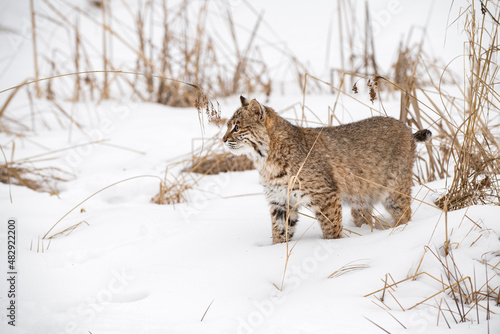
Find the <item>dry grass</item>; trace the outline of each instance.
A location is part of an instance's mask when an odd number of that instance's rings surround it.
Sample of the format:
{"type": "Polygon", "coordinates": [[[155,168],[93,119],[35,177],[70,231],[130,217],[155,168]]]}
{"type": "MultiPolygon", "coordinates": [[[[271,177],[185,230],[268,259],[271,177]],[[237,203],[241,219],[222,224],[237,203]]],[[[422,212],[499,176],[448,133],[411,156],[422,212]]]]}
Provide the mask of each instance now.
{"type": "Polygon", "coordinates": [[[349,263],[346,263],[348,264],[342,266],[338,269],[328,276],[328,278],[336,278],[353,271],[365,269],[369,268],[369,265],[362,263],[355,263],[359,261],[353,261],[349,263]]]}
{"type": "Polygon", "coordinates": [[[403,311],[414,309],[422,305],[429,306],[436,309],[437,325],[444,320],[449,328],[451,322],[458,323],[463,322],[478,323],[489,319],[492,312],[491,305],[499,305],[500,286],[494,284],[492,280],[498,273],[500,262],[498,258],[498,252],[487,253],[472,263],[468,263],[469,267],[465,269],[470,273],[473,267],[473,274],[464,274],[464,260],[457,261],[454,253],[456,249],[466,249],[473,246],[480,239],[494,233],[480,221],[475,221],[468,217],[465,211],[458,228],[449,230],[447,212],[444,211],[431,234],[428,242],[420,259],[417,263],[416,269],[412,268],[406,277],[396,281],[390,273],[386,274],[385,279],[381,279],[383,283],[383,287],[364,296],[366,297],[373,296],[378,300],[374,303],[386,310],[391,310],[391,304],[395,304],[403,311]],[[426,296],[416,303],[406,304],[398,300],[399,294],[397,289],[416,280],[423,280],[423,283],[436,288],[436,292],[426,296]],[[438,249],[431,245],[437,228],[443,225],[442,218],[444,217],[445,242],[438,249]],[[432,255],[430,262],[437,263],[441,266],[424,265],[424,258],[432,255]],[[466,234],[457,239],[454,234],[459,231],[466,231],[469,226],[471,227],[466,234]],[[472,241],[465,241],[473,231],[480,235],[472,241]],[[424,267],[431,268],[432,272],[425,271],[424,267]],[[478,285],[478,281],[484,282],[478,285]],[[457,264],[461,263],[462,268],[457,264]]]}
{"type": "Polygon", "coordinates": [[[177,176],[173,176],[172,182],[168,177],[168,170],[167,168],[164,178],[160,182],[159,191],[150,201],[156,204],[177,204],[187,202],[187,192],[192,189],[195,183],[192,178],[186,178],[185,175],[177,176]]]}
{"type": "Polygon", "coordinates": [[[85,223],[88,227],[89,226],[88,222],[84,221],[80,221],[80,222],[69,227],[57,233],[56,233],[49,237],[47,238],[50,240],[54,238],[59,237],[67,236],[73,232],[73,231],[79,227],[84,225],[85,223]]]}
{"type": "MultiPolygon", "coordinates": [[[[9,185],[9,193],[10,191],[10,185],[16,185],[23,186],[36,191],[43,192],[47,192],[53,195],[57,195],[58,191],[55,184],[58,182],[66,181],[67,173],[58,168],[52,167],[40,168],[34,167],[34,159],[26,159],[19,161],[12,161],[13,159],[9,162],[5,154],[4,150],[0,145],[0,149],[5,163],[0,164],[0,182],[9,185]]],[[[12,155],[15,150],[15,145],[13,143],[12,155]]],[[[12,197],[10,194],[10,200],[12,203],[12,197]]]]}
{"type": "Polygon", "coordinates": [[[253,162],[244,155],[236,156],[228,152],[217,153],[200,157],[193,160],[191,166],[185,169],[186,172],[209,175],[213,175],[225,172],[230,172],[251,170],[255,169],[253,162]]]}
{"type": "Polygon", "coordinates": [[[425,305],[437,308],[437,324],[438,326],[440,317],[444,319],[449,327],[449,323],[445,314],[457,324],[461,322],[475,322],[479,323],[482,321],[480,315],[484,315],[484,320],[489,320],[491,314],[494,314],[490,307],[490,303],[496,303],[498,306],[500,287],[490,286],[490,282],[492,277],[488,277],[488,263],[484,263],[486,269],[485,274],[485,283],[480,286],[477,285],[477,279],[475,270],[473,277],[464,275],[456,263],[453,252],[449,252],[448,256],[443,256],[439,252],[427,248],[427,251],[433,255],[442,266],[442,275],[433,275],[426,272],[419,272],[402,280],[396,281],[389,274],[392,284],[388,280],[388,274],[383,281],[384,284],[382,288],[368,294],[364,297],[374,296],[382,304],[384,309],[392,309],[387,305],[386,296],[390,296],[393,301],[404,311],[413,309],[421,305],[425,305]],[[414,281],[426,277],[437,283],[440,289],[431,295],[412,305],[404,305],[396,298],[398,289],[406,282],[414,281]],[[447,301],[451,300],[451,306],[447,301]],[[431,303],[433,300],[436,305],[431,303]]]}
{"type": "MultiPolygon", "coordinates": [[[[90,72],[95,65],[89,60],[93,55],[102,59],[102,75],[88,73],[84,80],[76,79],[71,92],[66,89],[58,90],[56,94],[50,81],[44,89],[35,83],[37,92],[42,90],[42,95],[79,101],[90,98],[100,100],[132,93],[132,98],[179,107],[190,107],[199,103],[195,87],[210,87],[210,94],[218,98],[241,92],[270,94],[272,85],[267,66],[258,50],[258,33],[263,20],[262,16],[256,16],[254,26],[244,49],[240,49],[242,36],[236,37],[237,28],[232,16],[231,8],[222,8],[207,1],[203,2],[187,1],[172,5],[165,0],[143,2],[134,7],[123,0],[121,4],[126,14],[116,12],[116,6],[111,6],[110,1],[99,1],[100,5],[91,10],[68,1],[61,1],[58,7],[47,0],[43,0],[40,11],[32,10],[33,26],[33,36],[36,37],[36,18],[43,18],[53,29],[67,29],[72,37],[68,42],[75,48],[67,50],[56,46],[53,52],[66,57],[58,60],[58,67],[53,66],[52,76],[69,72],[90,72]],[[223,18],[233,39],[232,44],[221,44],[218,32],[210,29],[209,20],[215,17],[223,18]],[[143,74],[134,78],[114,75],[113,71],[123,70],[123,61],[114,57],[113,49],[118,47],[132,55],[126,66],[129,71],[143,74]],[[102,30],[101,44],[97,45],[83,34],[81,28],[82,24],[102,30]],[[190,82],[192,86],[181,84],[164,78],[176,78],[184,82],[190,82]],[[76,16],[76,24],[68,18],[76,16]],[[131,39],[131,30],[135,35],[131,39]]],[[[34,49],[35,66],[46,61],[51,65],[55,60],[41,57],[34,49]]],[[[302,66],[291,56],[289,61],[297,63],[297,68],[302,66]]]]}
{"type": "Polygon", "coordinates": [[[0,167],[0,182],[5,184],[23,186],[39,192],[47,192],[53,195],[57,195],[58,191],[56,187],[56,183],[66,181],[66,179],[59,176],[64,173],[60,170],[55,168],[36,168],[27,164],[20,165],[6,164],[2,164],[0,167]]]}
{"type": "MultiPolygon", "coordinates": [[[[499,22],[488,17],[485,5],[482,3],[480,15],[473,4],[466,13],[465,31],[468,37],[468,46],[467,55],[469,69],[466,73],[466,84],[464,96],[463,122],[457,129],[456,138],[461,134],[462,139],[454,148],[453,156],[455,160],[454,177],[448,192],[435,202],[441,207],[454,210],[476,204],[491,204],[500,205],[500,185],[498,178],[500,171],[499,157],[500,151],[499,143],[493,131],[496,128],[489,124],[492,113],[498,113],[500,105],[500,96],[495,88],[498,81],[498,40],[499,22]]],[[[500,5],[490,2],[489,6],[492,11],[496,13],[500,12],[500,5]]]]}

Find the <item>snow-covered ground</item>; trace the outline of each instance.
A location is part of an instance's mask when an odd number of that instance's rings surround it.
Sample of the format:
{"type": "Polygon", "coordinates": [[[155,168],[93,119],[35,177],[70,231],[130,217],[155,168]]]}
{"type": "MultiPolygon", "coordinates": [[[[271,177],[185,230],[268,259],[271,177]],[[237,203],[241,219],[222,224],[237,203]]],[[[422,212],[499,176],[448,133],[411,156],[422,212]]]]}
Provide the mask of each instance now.
{"type": "MultiPolygon", "coordinates": [[[[69,180],[57,184],[58,194],[39,193],[23,187],[0,184],[0,269],[3,275],[0,287],[0,333],[11,333],[367,333],[449,333],[447,322],[454,333],[500,333],[500,308],[492,301],[483,301],[473,309],[465,302],[464,309],[470,321],[457,324],[459,310],[439,280],[447,283],[442,252],[448,234],[455,263],[448,267],[461,278],[471,277],[462,284],[470,290],[486,292],[485,282],[499,293],[500,207],[476,206],[444,214],[430,204],[446,186],[446,179],[413,188],[413,219],[408,225],[392,229],[357,228],[351,223],[349,211],[344,212],[345,239],[323,241],[318,224],[311,218],[301,216],[296,236],[288,246],[295,246],[287,262],[286,244],[272,245],[269,212],[256,171],[226,173],[202,178],[190,193],[188,202],[174,205],[151,204],[167,166],[181,159],[200,143],[200,138],[210,138],[220,130],[207,123],[201,131],[197,111],[129,101],[125,98],[118,100],[64,105],[82,127],[61,126],[49,104],[42,100],[35,100],[35,118],[29,103],[21,98],[13,101],[5,114],[37,129],[18,139],[0,132],[0,143],[8,159],[19,160],[41,154],[34,167],[58,167],[69,180]],[[8,325],[6,272],[7,219],[17,219],[17,255],[18,267],[16,328],[8,325]],[[46,241],[41,238],[50,230],[50,236],[78,224],[73,231],[46,241]],[[89,196],[110,185],[127,179],[100,192],[81,204],[89,196]],[[422,272],[417,279],[392,284],[422,272]],[[491,320],[487,321],[486,307],[490,310],[491,320]]],[[[265,1],[257,1],[252,6],[264,9],[269,22],[283,22],[272,28],[291,50],[306,61],[319,63],[317,69],[320,73],[326,50],[314,52],[327,38],[328,23],[336,6],[327,0],[310,7],[284,1],[267,5],[265,1]],[[302,15],[304,21],[292,19],[304,10],[319,15],[302,15]],[[321,30],[320,38],[313,38],[315,29],[321,30]]],[[[449,4],[426,1],[419,7],[412,1],[403,1],[390,5],[377,0],[373,5],[378,14],[396,8],[388,23],[381,14],[380,49],[394,48],[409,24],[425,22],[430,11],[429,30],[435,31],[429,51],[441,53],[446,61],[463,52],[456,30],[448,31],[448,44],[442,45],[449,4]]],[[[26,65],[1,77],[2,89],[23,81],[31,72],[29,45],[23,43],[15,64],[26,65]]],[[[331,95],[308,95],[305,103],[324,121],[336,97],[331,95]]],[[[345,122],[371,116],[370,111],[343,97],[338,117],[345,122]]],[[[269,105],[281,111],[303,99],[299,94],[271,95],[269,105]]],[[[229,117],[239,103],[237,96],[220,101],[223,117],[229,117]]],[[[385,108],[397,116],[399,101],[387,101],[385,108]]],[[[235,16],[245,17],[245,13],[238,12],[239,1],[232,0],[235,16]]],[[[177,175],[181,167],[169,168],[169,175],[177,175]]],[[[8,48],[3,62],[11,61],[8,48]]],[[[285,115],[293,118],[294,111],[289,109],[285,115]]],[[[22,18],[28,13],[13,11],[22,18]]]]}

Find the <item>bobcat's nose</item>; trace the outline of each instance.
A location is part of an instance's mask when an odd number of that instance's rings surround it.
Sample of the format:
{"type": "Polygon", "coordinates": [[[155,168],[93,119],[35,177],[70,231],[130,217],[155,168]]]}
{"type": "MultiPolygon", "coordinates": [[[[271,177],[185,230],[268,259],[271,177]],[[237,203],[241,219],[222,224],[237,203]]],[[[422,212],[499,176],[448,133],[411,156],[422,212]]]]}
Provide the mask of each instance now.
{"type": "Polygon", "coordinates": [[[227,141],[227,137],[224,135],[222,139],[222,140],[225,144],[227,141]]]}

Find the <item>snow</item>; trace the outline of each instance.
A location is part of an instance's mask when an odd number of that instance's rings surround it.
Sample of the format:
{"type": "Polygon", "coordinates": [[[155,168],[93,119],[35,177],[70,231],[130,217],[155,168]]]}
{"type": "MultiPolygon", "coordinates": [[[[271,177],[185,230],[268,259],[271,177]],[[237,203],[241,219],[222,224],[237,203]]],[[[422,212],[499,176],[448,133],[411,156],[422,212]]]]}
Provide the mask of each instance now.
{"type": "MultiPolygon", "coordinates": [[[[204,121],[204,132],[200,127],[198,112],[193,108],[184,109],[131,101],[119,100],[64,105],[83,128],[62,126],[46,101],[36,100],[35,130],[18,139],[0,132],[0,144],[9,158],[20,159],[46,153],[36,167],[58,166],[70,180],[56,184],[60,191],[57,195],[35,192],[23,187],[0,184],[0,238],[4,255],[7,233],[4,222],[12,216],[18,220],[18,307],[16,328],[8,325],[5,315],[0,316],[0,332],[7,333],[270,333],[381,333],[379,326],[391,333],[448,333],[447,320],[454,333],[498,333],[500,329],[500,308],[490,301],[491,319],[487,322],[485,309],[473,310],[467,315],[473,322],[455,323],[450,312],[438,313],[437,306],[446,294],[438,294],[422,305],[410,308],[444,288],[433,277],[446,279],[440,258],[448,234],[457,269],[479,288],[489,279],[489,287],[499,287],[500,207],[474,206],[445,214],[430,204],[446,186],[445,179],[414,188],[413,193],[421,202],[413,201],[414,217],[408,225],[392,229],[357,228],[353,225],[347,208],[343,211],[347,237],[337,240],[322,240],[320,226],[312,219],[301,215],[295,236],[289,245],[272,245],[269,212],[256,171],[227,173],[203,177],[189,194],[189,202],[172,205],[154,205],[150,200],[157,192],[167,165],[170,177],[179,174],[181,167],[170,165],[186,156],[205,139],[214,136],[220,130],[204,121]],[[366,297],[390,283],[410,277],[418,272],[428,273],[386,289],[384,303],[381,291],[366,297]],[[74,232],[48,241],[41,238],[52,228],[51,235],[76,225],[74,232]],[[102,188],[130,178],[98,193],[102,188]],[[339,269],[342,275],[327,278],[339,269]],[[293,250],[287,261],[287,248],[293,250]]],[[[258,0],[252,6],[264,9],[269,22],[280,19],[285,27],[273,26],[276,40],[284,41],[298,56],[322,68],[329,20],[336,7],[330,0],[306,7],[286,1],[269,4],[258,0]],[[311,12],[299,24],[293,16],[303,11],[311,12]],[[322,22],[318,39],[315,25],[322,22]]],[[[386,48],[395,48],[408,24],[425,21],[429,8],[433,8],[428,29],[436,32],[429,48],[442,50],[443,19],[449,5],[427,1],[418,9],[414,2],[402,0],[392,19],[379,33],[380,43],[386,48]]],[[[2,89],[19,82],[32,75],[29,44],[22,44],[15,64],[26,64],[0,78],[2,89]]],[[[336,97],[332,95],[307,95],[306,103],[324,123],[336,97]]],[[[371,116],[371,111],[346,98],[341,98],[342,110],[336,115],[344,122],[371,116]]],[[[31,110],[27,101],[22,98],[13,101],[8,115],[31,125],[31,110]]],[[[272,95],[269,104],[280,111],[302,100],[302,94],[272,95]]],[[[443,57],[446,61],[462,52],[455,31],[449,31],[443,57]]],[[[229,117],[239,103],[236,97],[220,100],[223,117],[229,117]]],[[[244,24],[245,13],[238,12],[243,2],[230,0],[238,20],[244,24]]],[[[399,101],[389,96],[383,106],[390,112],[398,109],[399,101]]],[[[7,285],[0,284],[0,306],[5,314],[7,285]]],[[[376,1],[370,4],[379,14],[391,4],[376,1]]],[[[14,6],[16,16],[27,18],[25,4],[14,6]]],[[[282,114],[292,119],[302,111],[298,107],[282,114]]],[[[7,273],[6,257],[2,254],[0,270],[7,273]]],[[[2,67],[13,50],[2,51],[2,67]]],[[[456,310],[453,300],[446,296],[450,308],[456,310]]]]}

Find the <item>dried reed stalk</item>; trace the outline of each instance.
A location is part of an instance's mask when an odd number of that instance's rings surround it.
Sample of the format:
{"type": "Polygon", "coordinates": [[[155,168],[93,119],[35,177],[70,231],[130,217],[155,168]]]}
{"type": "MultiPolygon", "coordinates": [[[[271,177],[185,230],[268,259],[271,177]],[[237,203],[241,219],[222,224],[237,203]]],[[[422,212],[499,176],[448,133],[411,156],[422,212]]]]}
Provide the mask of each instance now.
{"type": "MultiPolygon", "coordinates": [[[[33,0],[30,0],[31,23],[32,36],[33,56],[34,64],[35,76],[35,80],[38,80],[39,76],[38,61],[37,42],[36,33],[36,20],[35,16],[36,16],[34,8],[34,4],[33,0]]],[[[38,84],[38,82],[36,82],[35,87],[36,96],[37,98],[41,98],[42,96],[40,88],[38,84]]]]}
{"type": "Polygon", "coordinates": [[[102,26],[102,51],[103,65],[104,73],[103,71],[104,78],[102,90],[101,99],[108,99],[109,97],[108,71],[107,47],[107,43],[106,14],[108,7],[107,0],[101,0],[102,26]]]}

